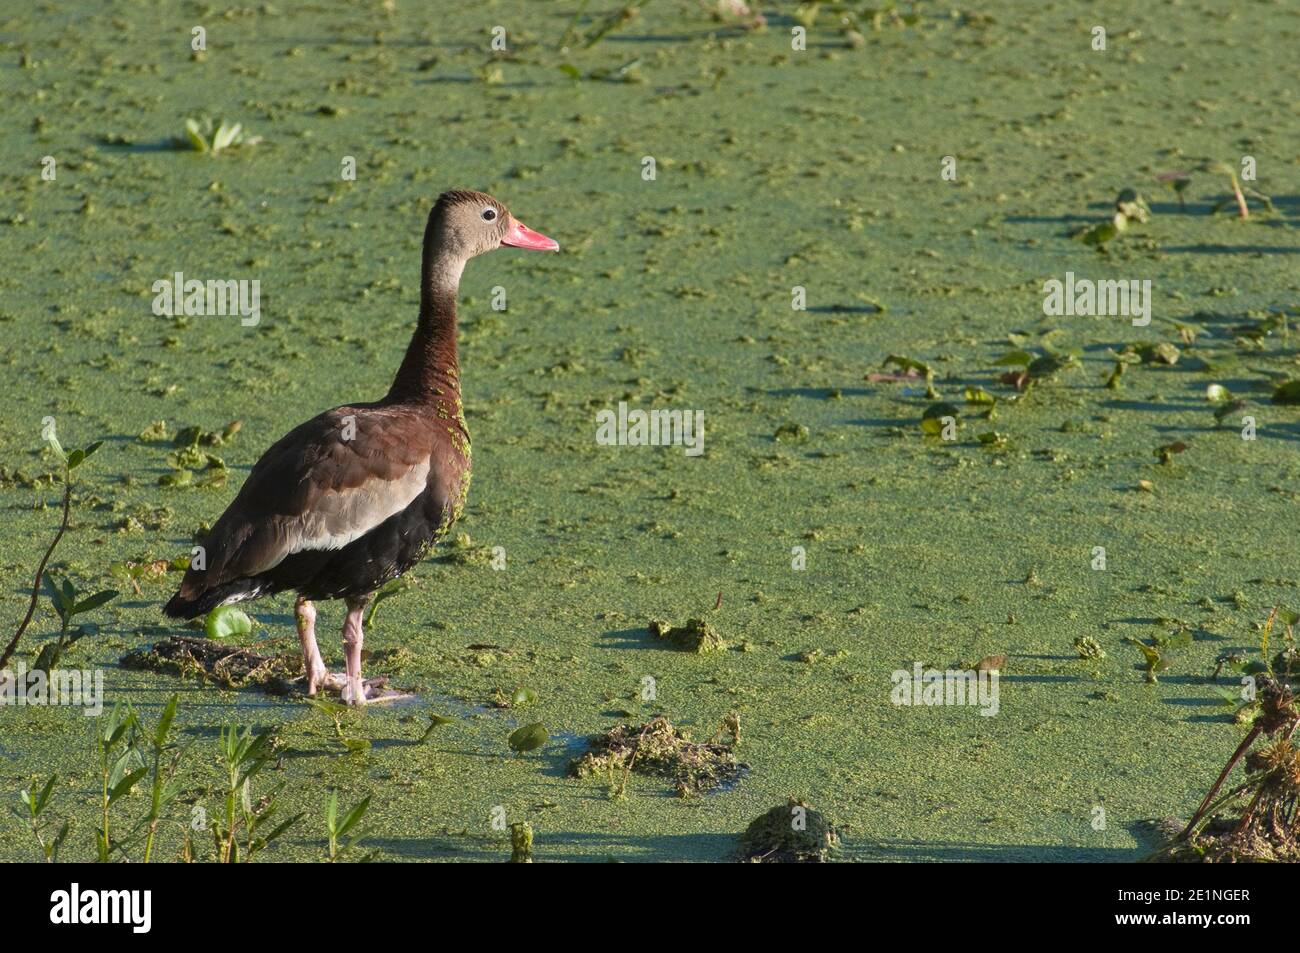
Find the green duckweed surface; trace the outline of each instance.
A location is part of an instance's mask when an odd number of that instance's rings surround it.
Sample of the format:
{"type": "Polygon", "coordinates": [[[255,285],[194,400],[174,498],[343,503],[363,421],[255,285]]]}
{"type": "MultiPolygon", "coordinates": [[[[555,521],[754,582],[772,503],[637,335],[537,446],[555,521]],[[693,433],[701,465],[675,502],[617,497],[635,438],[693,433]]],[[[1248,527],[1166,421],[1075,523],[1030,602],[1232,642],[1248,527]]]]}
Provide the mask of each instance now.
{"type": "MultiPolygon", "coordinates": [[[[285,807],[310,813],[268,856],[293,861],[322,857],[327,788],[347,806],[372,793],[369,845],[382,860],[506,860],[511,832],[492,827],[493,808],[533,825],[535,860],[726,860],[751,820],[793,795],[816,806],[842,831],[845,860],[1135,860],[1150,846],[1144,820],[1189,813],[1242,733],[1208,678],[1221,651],[1251,651],[1272,605],[1299,607],[1294,539],[1300,408],[1270,402],[1276,384],[1299,375],[1297,335],[1259,327],[1300,308],[1297,77],[1300,11],[1288,4],[1002,2],[844,33],[823,9],[802,52],[791,50],[792,6],[768,9],[765,31],[710,18],[702,4],[656,0],[588,49],[558,50],[578,3],[122,3],[12,7],[1,19],[0,372],[8,425],[0,429],[0,607],[7,641],[59,512],[40,421],[53,415],[65,446],[106,443],[81,470],[73,523],[52,564],[84,588],[125,588],[64,664],[103,668],[108,701],[130,700],[148,724],[179,690],[189,801],[216,804],[215,736],[222,723],[279,726],[282,756],[263,786],[283,782],[285,807]],[[419,693],[419,703],[347,719],[369,751],[346,754],[329,719],[305,704],[117,668],[122,653],[176,631],[158,612],[179,578],[145,579],[138,595],[108,573],[112,563],[183,555],[197,526],[217,517],[261,452],[294,424],[336,404],[382,396],[413,328],[422,227],[433,197],[447,187],[484,188],[563,247],[559,256],[502,250],[470,263],[461,290],[461,363],[476,474],[461,532],[506,554],[502,571],[473,558],[421,564],[413,590],[383,604],[368,635],[372,669],[419,693]],[[655,780],[633,777],[625,799],[564,771],[585,735],[661,713],[705,739],[736,710],[749,776],[725,791],[683,800],[655,780]],[[893,706],[890,673],[918,662],[943,668],[1006,654],[998,709],[893,706]],[[1155,320],[1044,315],[1042,283],[1066,275],[1151,280],[1155,320]],[[618,405],[704,411],[706,452],[596,444],[595,414],[618,405]],[[262,318],[155,316],[152,283],[174,274],[260,280],[262,318]],[[216,430],[238,418],[243,430],[215,452],[231,469],[225,486],[163,488],[172,444],[138,439],[154,422],[216,430]],[[1250,155],[1275,213],[1210,213],[1229,192],[1226,176],[1194,172],[1183,205],[1157,175],[1250,155]],[[962,409],[956,441],[922,433],[923,386],[866,379],[892,354],[929,363],[939,395],[962,409]],[[1144,193],[1154,214],[1098,253],[1068,233],[1109,217],[1124,186],[1144,193]],[[1078,353],[1078,363],[1016,397],[998,357],[1045,346],[1078,353]],[[213,156],[169,147],[197,116],[236,120],[262,142],[213,156]],[[706,655],[674,650],[646,629],[656,619],[706,618],[729,647],[706,655]],[[1193,638],[1149,685],[1132,644],[1183,627],[1193,638]],[[1218,427],[1205,388],[1216,382],[1250,403],[1258,439],[1243,440],[1237,414],[1218,427]],[[1131,365],[1112,389],[1113,350],[1169,342],[1181,348],[1179,363],[1131,365]],[[515,755],[506,736],[540,720],[552,737],[540,750],[515,755]],[[522,685],[539,697],[519,713],[489,706],[522,685]],[[976,386],[999,398],[992,422],[962,398],[976,386]],[[419,745],[429,708],[457,718],[419,745]],[[1082,660],[1072,643],[1091,636],[1107,657],[1082,660]],[[192,26],[206,27],[207,53],[191,56],[192,26]],[[1155,448],[1181,441],[1188,447],[1162,465],[1155,448]],[[495,25],[507,28],[508,51],[489,49],[495,25]],[[940,178],[942,157],[956,157],[957,181],[940,178]],[[1093,26],[1107,27],[1107,50],[1092,49],[1093,26]],[[1189,346],[1169,320],[1198,331],[1189,346]]],[[[0,708],[0,797],[60,773],[54,811],[75,818],[69,855],[90,856],[96,785],[91,721],[74,708],[0,708]]],[[[264,648],[296,648],[289,595],[252,606],[264,648]]],[[[0,813],[0,859],[34,859],[36,849],[8,812],[0,813]]],[[[29,664],[58,623],[44,600],[18,658],[29,664]]],[[[341,666],[341,605],[321,605],[326,661],[341,666]]],[[[600,2],[578,24],[588,32],[614,5],[600,2]]],[[[123,818],[144,811],[140,792],[121,804],[123,818]]],[[[174,857],[179,827],[167,828],[161,854],[174,857]]]]}

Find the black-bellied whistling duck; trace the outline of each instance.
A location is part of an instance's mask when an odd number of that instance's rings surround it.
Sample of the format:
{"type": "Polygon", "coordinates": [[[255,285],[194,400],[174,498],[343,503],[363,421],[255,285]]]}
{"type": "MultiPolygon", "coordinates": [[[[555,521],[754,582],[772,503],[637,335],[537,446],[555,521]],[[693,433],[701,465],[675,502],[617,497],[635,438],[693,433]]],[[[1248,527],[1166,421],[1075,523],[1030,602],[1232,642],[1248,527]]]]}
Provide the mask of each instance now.
{"type": "Polygon", "coordinates": [[[336,407],[291,430],[261,457],[236,497],[205,537],[205,567],[188,569],[179,589],[162,611],[175,618],[194,618],[220,606],[286,590],[297,591],[295,612],[304,661],[307,695],[325,687],[341,690],[344,701],[358,706],[377,694],[381,683],[362,680],[363,611],[377,589],[416,565],[463,511],[470,482],[470,443],[462,408],[458,368],[456,303],[460,277],[468,259],[503,246],[558,251],[557,242],[525,227],[496,199],[480,192],[457,190],[441,194],[429,216],[424,236],[418,325],[388,394],[380,401],[336,407]],[[347,610],[343,631],[347,675],[328,673],[315,640],[313,600],[344,598],[347,610]]]}

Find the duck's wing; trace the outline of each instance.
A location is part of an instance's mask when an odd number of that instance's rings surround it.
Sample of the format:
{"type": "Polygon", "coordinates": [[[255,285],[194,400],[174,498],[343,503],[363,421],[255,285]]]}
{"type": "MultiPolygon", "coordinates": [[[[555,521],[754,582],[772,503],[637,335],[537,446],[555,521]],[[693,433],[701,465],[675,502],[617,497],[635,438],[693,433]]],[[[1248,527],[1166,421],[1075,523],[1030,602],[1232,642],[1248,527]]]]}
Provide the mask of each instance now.
{"type": "Polygon", "coordinates": [[[433,451],[433,432],[404,409],[376,407],[340,407],[326,412],[290,431],[260,458],[234,500],[210,530],[202,546],[202,561],[192,561],[178,592],[163,610],[170,615],[193,617],[224,601],[252,593],[230,588],[241,581],[253,581],[293,554],[307,550],[336,550],[359,538],[411,504],[427,487],[433,451]]]}

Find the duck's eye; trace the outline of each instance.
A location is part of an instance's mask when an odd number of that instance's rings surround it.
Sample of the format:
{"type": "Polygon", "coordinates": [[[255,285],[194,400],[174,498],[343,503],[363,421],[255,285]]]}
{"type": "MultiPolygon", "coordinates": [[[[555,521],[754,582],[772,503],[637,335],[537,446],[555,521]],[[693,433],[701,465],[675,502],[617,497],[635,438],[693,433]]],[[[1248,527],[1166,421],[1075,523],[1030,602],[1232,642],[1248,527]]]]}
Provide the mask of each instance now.
{"type": "Polygon", "coordinates": [[[483,220],[488,221],[493,221],[497,216],[496,210],[492,208],[487,208],[483,210],[482,215],[483,220]]]}

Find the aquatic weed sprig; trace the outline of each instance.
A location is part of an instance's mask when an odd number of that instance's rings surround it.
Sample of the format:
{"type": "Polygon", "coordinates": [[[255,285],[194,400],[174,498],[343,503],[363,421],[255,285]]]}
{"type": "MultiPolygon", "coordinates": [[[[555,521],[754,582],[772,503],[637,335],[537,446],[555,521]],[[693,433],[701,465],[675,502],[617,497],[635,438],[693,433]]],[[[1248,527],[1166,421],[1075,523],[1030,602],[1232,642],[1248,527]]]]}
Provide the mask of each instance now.
{"type": "Polygon", "coordinates": [[[20,790],[20,799],[26,808],[24,812],[12,807],[10,811],[27,825],[38,845],[46,863],[55,863],[71,829],[70,821],[65,819],[58,832],[51,840],[46,840],[46,823],[43,819],[43,815],[51,800],[58,778],[56,773],[38,790],[34,793],[29,789],[20,790]]]}
{"type": "Polygon", "coordinates": [[[60,631],[57,639],[45,645],[37,657],[34,669],[50,673],[56,668],[64,652],[90,631],[82,625],[70,633],[69,627],[73,618],[106,604],[120,594],[115,590],[104,590],[82,599],[73,583],[65,578],[61,584],[56,583],[52,575],[47,575],[45,581],[51,601],[60,620],[60,631]]]}
{"type": "Polygon", "coordinates": [[[32,619],[38,602],[45,570],[51,556],[66,532],[70,522],[72,482],[72,473],[102,446],[102,441],[97,441],[82,449],[75,449],[69,453],[64,451],[51,425],[46,434],[46,439],[63,464],[63,484],[62,515],[58,530],[38,565],[32,587],[28,608],[14,635],[0,656],[0,670],[4,670],[32,619]]]}
{"type": "Polygon", "coordinates": [[[101,782],[100,799],[100,825],[96,833],[96,854],[99,862],[108,863],[117,844],[111,834],[111,807],[131,792],[132,788],[149,772],[142,762],[131,735],[137,725],[137,715],[128,702],[125,706],[119,701],[105,717],[96,734],[96,739],[99,756],[101,782]]]}
{"type": "MultiPolygon", "coordinates": [[[[328,838],[328,861],[333,864],[342,861],[348,853],[356,849],[367,834],[366,830],[360,830],[345,841],[341,841],[363,818],[370,806],[372,795],[368,795],[339,818],[338,795],[336,790],[332,790],[327,804],[326,819],[326,827],[328,838]]],[[[359,862],[367,862],[373,855],[367,854],[360,857],[359,862]]]]}
{"type": "Polygon", "coordinates": [[[272,820],[276,809],[275,792],[254,803],[251,785],[252,779],[268,765],[273,755],[274,734],[271,730],[256,735],[251,728],[240,730],[233,726],[221,728],[220,745],[225,777],[224,813],[222,819],[213,825],[213,834],[219,863],[249,862],[302,818],[301,812],[262,834],[262,829],[272,820]],[[239,837],[241,826],[244,834],[242,851],[239,837]]]}
{"type": "Polygon", "coordinates": [[[214,123],[209,117],[199,121],[188,117],[185,121],[185,136],[173,138],[172,143],[175,148],[207,153],[215,155],[232,148],[243,146],[252,146],[262,142],[261,137],[246,136],[241,123],[227,123],[224,119],[214,123]]]}

